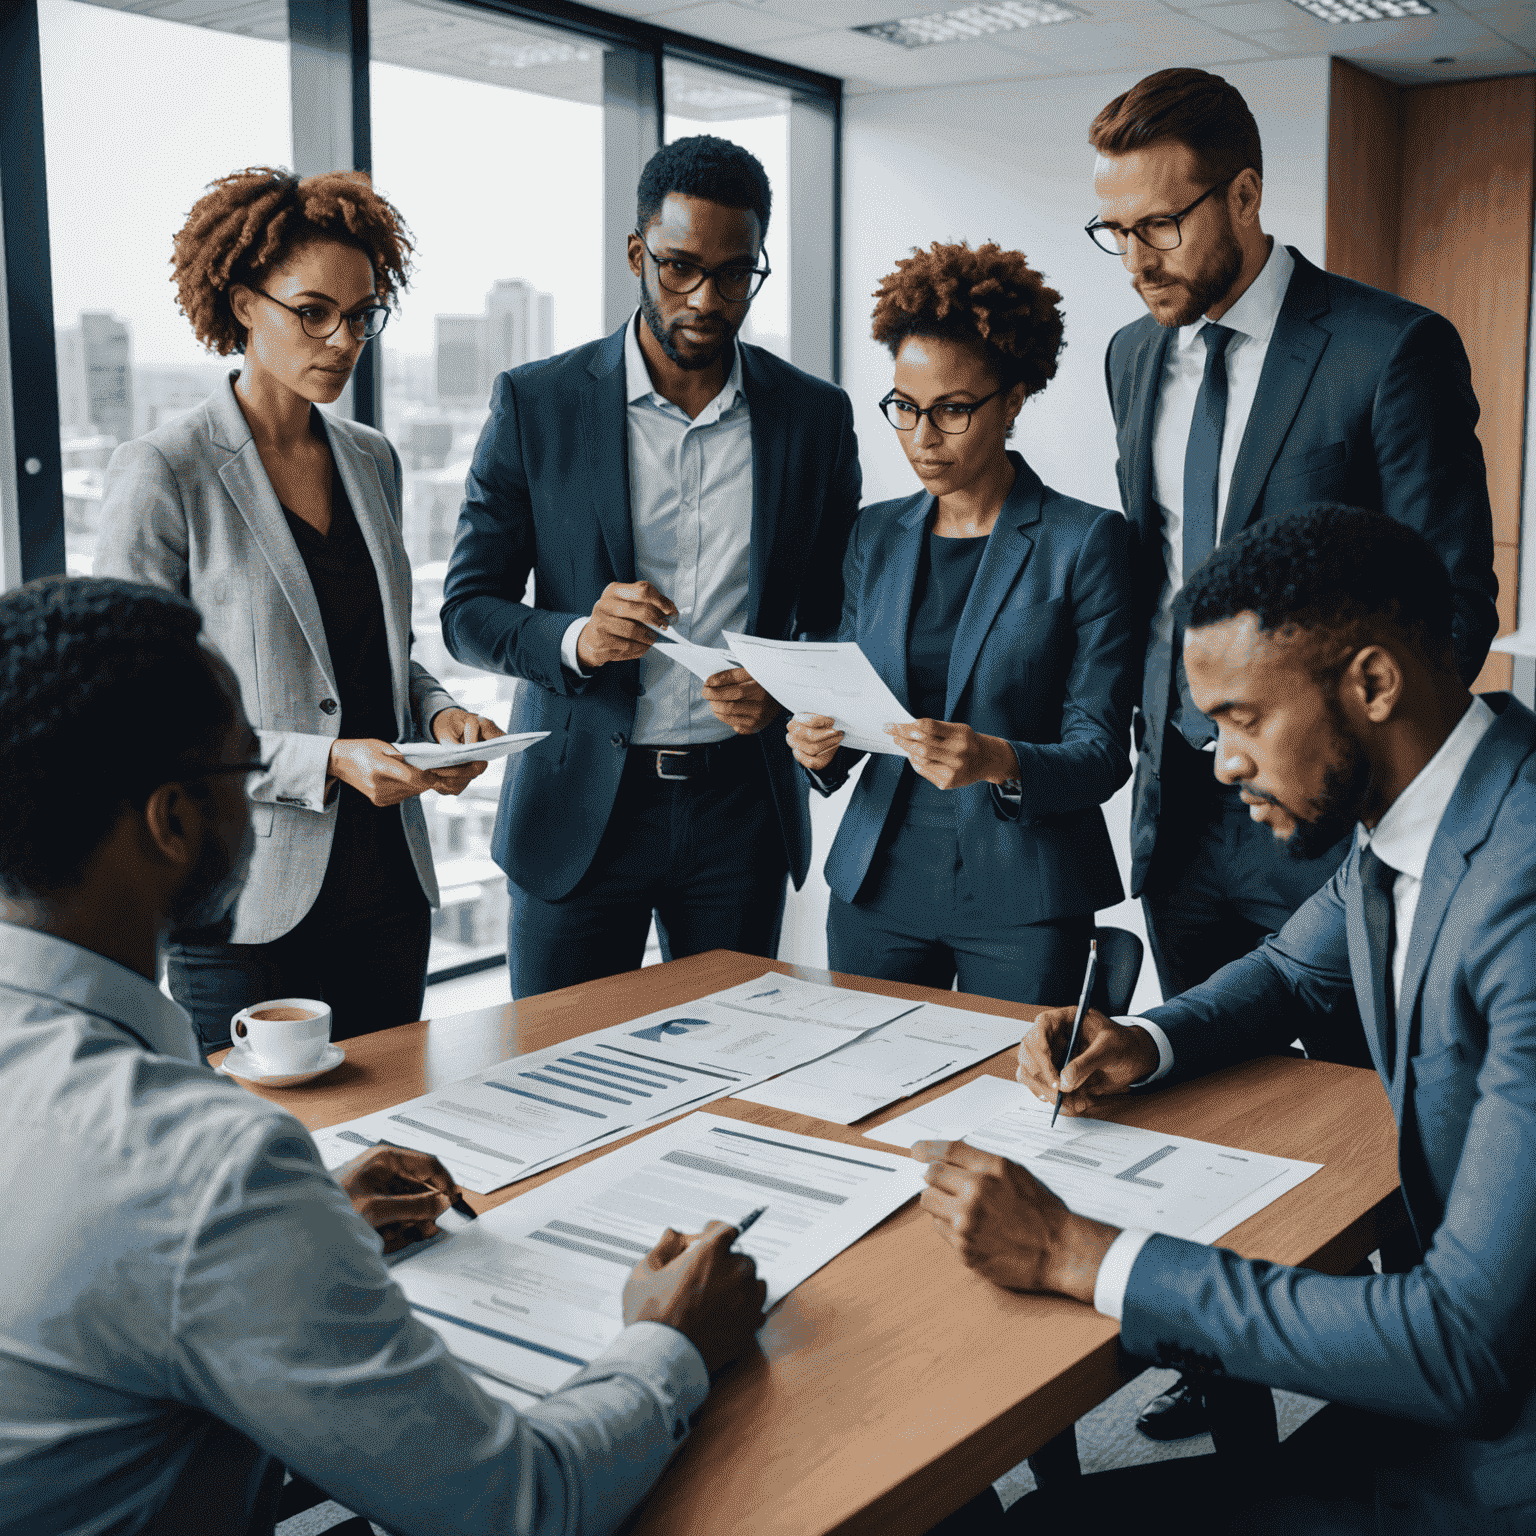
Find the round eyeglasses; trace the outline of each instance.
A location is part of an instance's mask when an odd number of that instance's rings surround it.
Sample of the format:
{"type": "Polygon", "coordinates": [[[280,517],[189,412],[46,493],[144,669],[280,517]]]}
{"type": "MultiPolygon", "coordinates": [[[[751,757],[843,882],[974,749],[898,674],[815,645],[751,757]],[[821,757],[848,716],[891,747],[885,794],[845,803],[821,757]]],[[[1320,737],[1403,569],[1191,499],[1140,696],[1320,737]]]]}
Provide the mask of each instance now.
{"type": "Polygon", "coordinates": [[[1166,251],[1178,248],[1182,241],[1181,222],[1213,193],[1235,181],[1235,175],[1212,186],[1185,208],[1173,214],[1145,219],[1126,229],[1094,219],[1084,226],[1085,231],[1098,247],[1107,253],[1124,256],[1129,248],[1129,239],[1132,234],[1144,245],[1151,249],[1166,251]]]}
{"type": "Polygon", "coordinates": [[[725,302],[740,303],[752,299],[772,272],[764,256],[764,266],[759,268],[741,263],[730,263],[711,268],[685,259],[658,257],[650,248],[640,230],[635,230],[635,235],[656,266],[660,285],[669,292],[681,296],[694,292],[708,279],[713,278],[717,294],[725,302]]]}
{"type": "Polygon", "coordinates": [[[255,292],[299,318],[306,334],[314,339],[329,339],[345,320],[352,338],[360,341],[374,338],[380,334],[387,323],[390,311],[386,305],[366,305],[345,315],[335,303],[314,300],[296,307],[279,300],[264,290],[256,288],[255,292]]]}
{"type": "Polygon", "coordinates": [[[1005,391],[1000,388],[979,400],[972,402],[940,402],[926,408],[919,408],[912,402],[897,396],[894,390],[881,400],[880,407],[887,420],[898,431],[914,431],[923,416],[927,416],[935,428],[947,435],[960,435],[968,431],[973,413],[1005,391]]]}

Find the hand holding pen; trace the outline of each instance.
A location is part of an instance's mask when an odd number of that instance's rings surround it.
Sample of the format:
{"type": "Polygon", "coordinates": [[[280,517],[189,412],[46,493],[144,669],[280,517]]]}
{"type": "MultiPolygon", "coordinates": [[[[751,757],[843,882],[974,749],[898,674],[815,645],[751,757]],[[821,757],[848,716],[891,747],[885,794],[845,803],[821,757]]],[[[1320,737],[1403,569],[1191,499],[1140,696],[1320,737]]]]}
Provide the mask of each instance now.
{"type": "Polygon", "coordinates": [[[437,1218],[450,1208],[472,1219],[475,1215],[449,1171],[431,1154],[379,1142],[337,1170],[334,1175],[356,1210],[383,1238],[386,1254],[438,1234],[437,1218]]]}
{"type": "Polygon", "coordinates": [[[1051,1103],[1060,1095],[1059,1108],[1071,1116],[1090,1114],[1103,1100],[1122,1094],[1157,1070],[1161,1057],[1152,1036],[1138,1025],[1121,1025],[1092,1007],[1081,1013],[1079,1048],[1068,1061],[1068,1047],[1078,1011],[1072,1008],[1042,1009],[1019,1046],[1016,1078],[1044,1102],[1051,1103]]]}

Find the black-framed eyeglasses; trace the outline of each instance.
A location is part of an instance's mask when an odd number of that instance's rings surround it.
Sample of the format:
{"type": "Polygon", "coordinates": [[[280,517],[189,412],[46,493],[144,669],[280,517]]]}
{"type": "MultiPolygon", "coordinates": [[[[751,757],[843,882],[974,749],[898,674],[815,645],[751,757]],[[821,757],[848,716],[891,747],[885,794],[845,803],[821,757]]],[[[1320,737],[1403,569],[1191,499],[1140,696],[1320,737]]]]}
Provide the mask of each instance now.
{"type": "Polygon", "coordinates": [[[974,402],[939,402],[927,408],[918,408],[913,402],[899,397],[894,390],[880,401],[880,408],[888,421],[897,431],[914,431],[922,417],[926,415],[937,430],[947,435],[960,435],[968,431],[973,413],[1005,391],[1001,388],[974,402]]]}
{"type": "Polygon", "coordinates": [[[1126,229],[1104,223],[1096,218],[1083,227],[1098,248],[1108,253],[1122,256],[1129,250],[1129,237],[1133,234],[1144,245],[1152,249],[1166,251],[1178,248],[1181,243],[1181,223],[1207,198],[1236,179],[1235,175],[1210,187],[1185,208],[1173,214],[1145,219],[1126,229]]]}
{"type": "Polygon", "coordinates": [[[388,306],[379,304],[368,305],[344,314],[335,303],[315,301],[296,307],[279,300],[261,288],[254,288],[256,293],[298,317],[306,334],[314,339],[328,339],[345,321],[353,338],[361,341],[377,337],[386,326],[390,312],[388,306]]]}
{"type": "Polygon", "coordinates": [[[684,295],[694,292],[707,280],[713,278],[720,299],[733,303],[745,302],[753,298],[771,273],[771,267],[763,256],[764,265],[760,268],[737,263],[730,263],[711,268],[679,258],[658,257],[650,248],[638,228],[633,232],[657,267],[658,279],[662,287],[673,294],[684,295]]]}

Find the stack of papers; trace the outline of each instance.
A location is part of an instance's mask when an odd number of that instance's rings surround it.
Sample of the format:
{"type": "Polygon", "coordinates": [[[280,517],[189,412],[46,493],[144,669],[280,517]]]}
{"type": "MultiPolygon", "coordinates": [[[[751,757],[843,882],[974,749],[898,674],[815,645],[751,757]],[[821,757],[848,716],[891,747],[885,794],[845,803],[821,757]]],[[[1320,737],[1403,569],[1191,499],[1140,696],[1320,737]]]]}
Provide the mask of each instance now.
{"type": "Polygon", "coordinates": [[[737,1223],[753,1208],[767,1208],[736,1246],[756,1261],[771,1306],[922,1189],[922,1166],[907,1158],[696,1113],[501,1206],[393,1267],[412,1309],[442,1336],[451,1353],[487,1376],[536,1397],[552,1392],[601,1352],[623,1330],[622,1291],[630,1271],[668,1228],[695,1234],[712,1218],[737,1223]]]}
{"type": "Polygon", "coordinates": [[[848,1125],[903,1097],[911,1096],[1018,1043],[1029,1026],[1026,1021],[984,1014],[931,1003],[907,1003],[908,1012],[830,1054],[769,1081],[735,1093],[733,1097],[848,1125]]]}
{"type": "Polygon", "coordinates": [[[434,744],[419,742],[405,742],[395,744],[402,757],[413,766],[428,770],[450,767],[472,762],[491,762],[519,753],[550,734],[547,730],[500,735],[483,742],[434,744]]]}
{"type": "Polygon", "coordinates": [[[830,1052],[915,1006],[905,1000],[816,985],[770,973],[755,981],[515,1058],[404,1103],[314,1133],[326,1167],[337,1168],[367,1146],[382,1141],[435,1154],[465,1188],[482,1195],[830,1052]]]}
{"type": "Polygon", "coordinates": [[[1051,1128],[1052,1105],[1022,1086],[987,1076],[865,1134],[867,1139],[908,1147],[923,1139],[960,1140],[1023,1165],[1075,1212],[1117,1226],[1212,1243],[1315,1173],[1323,1165],[1246,1151],[1160,1132],[1063,1114],[1051,1128]]]}

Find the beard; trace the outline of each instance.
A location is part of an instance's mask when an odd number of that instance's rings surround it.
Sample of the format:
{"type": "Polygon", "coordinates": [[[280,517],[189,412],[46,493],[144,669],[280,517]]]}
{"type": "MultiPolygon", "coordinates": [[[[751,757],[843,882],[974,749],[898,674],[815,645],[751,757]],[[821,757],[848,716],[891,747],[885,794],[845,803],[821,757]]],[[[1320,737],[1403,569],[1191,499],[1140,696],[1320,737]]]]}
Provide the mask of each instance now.
{"type": "Polygon", "coordinates": [[[177,898],[169,938],[174,942],[221,923],[231,910],[246,880],[255,846],[254,829],[248,818],[241,843],[234,855],[228,853],[218,838],[207,836],[197,862],[177,898]]]}
{"type": "Polygon", "coordinates": [[[1284,811],[1294,825],[1288,836],[1277,836],[1288,857],[1301,863],[1322,858],[1353,830],[1365,808],[1370,789],[1371,773],[1369,761],[1356,740],[1335,724],[1331,758],[1325,768],[1322,792],[1310,801],[1312,815],[1305,819],[1274,797],[1252,788],[1248,791],[1284,811]]]}
{"type": "Polygon", "coordinates": [[[686,317],[677,321],[669,328],[659,306],[646,284],[642,283],[640,300],[642,316],[665,356],[677,366],[687,371],[702,371],[715,365],[733,344],[736,334],[736,328],[727,327],[721,332],[719,344],[713,348],[694,353],[684,353],[673,338],[672,332],[688,324],[686,317]]]}
{"type": "Polygon", "coordinates": [[[1227,214],[1208,261],[1189,279],[1172,278],[1160,273],[1171,286],[1170,293],[1159,301],[1166,307],[1157,309],[1142,291],[1140,284],[1145,273],[1133,283],[1159,325],[1167,329],[1173,329],[1194,323],[1230,291],[1242,270],[1243,254],[1227,214]]]}

